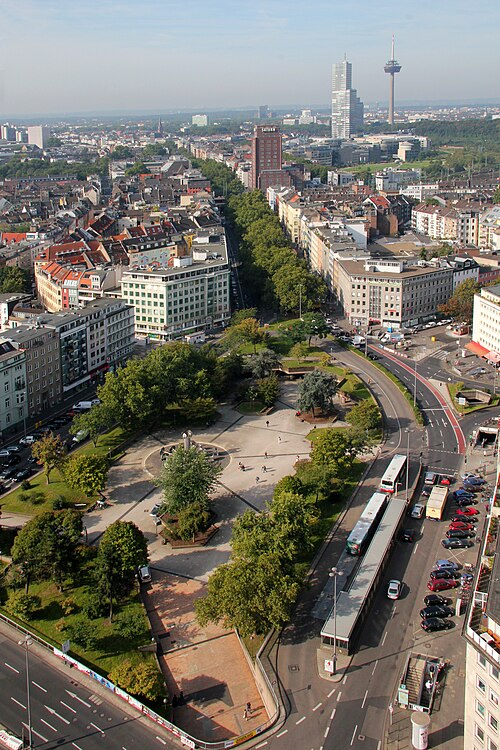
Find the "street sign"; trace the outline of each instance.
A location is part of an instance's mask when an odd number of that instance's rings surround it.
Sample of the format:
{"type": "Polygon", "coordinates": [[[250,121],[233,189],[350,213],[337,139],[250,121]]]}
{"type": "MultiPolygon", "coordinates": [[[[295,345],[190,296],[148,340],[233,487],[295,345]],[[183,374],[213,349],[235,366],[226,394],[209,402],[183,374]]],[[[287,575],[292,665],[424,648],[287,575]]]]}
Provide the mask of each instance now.
{"type": "Polygon", "coordinates": [[[333,674],[334,670],[334,661],[331,659],[325,659],[324,663],[324,667],[325,671],[331,674],[333,674]]]}
{"type": "Polygon", "coordinates": [[[62,645],[62,651],[65,655],[66,654],[70,651],[70,640],[66,640],[62,645]]]}

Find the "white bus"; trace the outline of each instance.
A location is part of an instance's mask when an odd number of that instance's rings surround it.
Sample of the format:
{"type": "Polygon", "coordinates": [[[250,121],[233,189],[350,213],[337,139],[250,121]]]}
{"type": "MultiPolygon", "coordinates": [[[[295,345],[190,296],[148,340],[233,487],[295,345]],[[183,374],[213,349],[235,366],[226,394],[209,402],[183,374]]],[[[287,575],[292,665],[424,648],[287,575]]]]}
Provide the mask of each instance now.
{"type": "Polygon", "coordinates": [[[352,555],[359,555],[363,552],[378,526],[380,520],[385,510],[388,500],[387,494],[378,492],[373,494],[362,513],[358,521],[351,532],[346,543],[346,550],[352,555]]]}
{"type": "Polygon", "coordinates": [[[397,492],[399,483],[399,485],[403,483],[403,478],[406,468],[407,460],[405,455],[396,454],[392,459],[381,480],[380,487],[380,491],[384,492],[393,493],[397,492]]]}

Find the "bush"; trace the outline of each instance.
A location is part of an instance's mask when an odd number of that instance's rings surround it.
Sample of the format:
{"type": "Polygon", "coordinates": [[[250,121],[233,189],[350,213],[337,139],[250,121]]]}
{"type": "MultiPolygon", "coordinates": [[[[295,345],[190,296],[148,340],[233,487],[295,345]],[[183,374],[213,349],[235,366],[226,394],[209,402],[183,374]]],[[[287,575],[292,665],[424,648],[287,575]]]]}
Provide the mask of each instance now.
{"type": "Polygon", "coordinates": [[[156,700],[165,694],[165,688],[163,678],[156,665],[151,662],[141,662],[134,664],[128,659],[123,661],[112,670],[109,674],[109,679],[115,684],[132,695],[152,701],[156,700]]]}
{"type": "Polygon", "coordinates": [[[53,510],[61,510],[69,506],[69,505],[65,497],[61,495],[59,495],[52,500],[52,506],[53,510]]]}
{"type": "Polygon", "coordinates": [[[31,484],[29,480],[23,480],[20,485],[20,489],[24,492],[28,491],[27,490],[31,489],[31,484]]]}
{"type": "Polygon", "coordinates": [[[178,512],[177,535],[184,541],[194,540],[197,534],[207,529],[210,521],[210,512],[202,502],[193,502],[178,512]]]}
{"type": "Polygon", "coordinates": [[[38,596],[26,594],[23,592],[17,592],[10,595],[6,607],[11,613],[23,620],[28,621],[33,618],[34,613],[41,607],[41,600],[38,596]]]}
{"type": "Polygon", "coordinates": [[[106,615],[108,611],[108,605],[98,593],[94,592],[89,592],[81,599],[81,605],[82,613],[92,620],[97,619],[106,615]]]}
{"type": "Polygon", "coordinates": [[[73,614],[77,612],[78,608],[77,604],[74,598],[70,597],[66,597],[61,603],[61,608],[64,614],[65,615],[69,615],[73,614]]]}
{"type": "Polygon", "coordinates": [[[290,356],[297,359],[301,359],[309,354],[310,350],[308,344],[305,342],[299,342],[292,347],[289,352],[290,356]]]}
{"type": "Polygon", "coordinates": [[[65,633],[69,639],[86,650],[93,650],[97,645],[96,627],[84,617],[75,617],[71,623],[65,628],[65,633]]]}
{"type": "MultiPolygon", "coordinates": [[[[18,498],[22,503],[27,502],[31,500],[29,493],[25,491],[21,491],[18,496],[18,498]]],[[[24,482],[21,485],[21,489],[24,490],[23,486],[24,482]]]]}
{"type": "Polygon", "coordinates": [[[40,490],[38,490],[33,493],[29,495],[29,502],[33,505],[37,505],[42,504],[46,501],[46,496],[44,492],[40,490]]]}
{"type": "Polygon", "coordinates": [[[144,615],[138,612],[131,615],[125,612],[119,614],[114,621],[114,627],[119,635],[125,638],[135,638],[148,635],[148,628],[147,628],[144,615]]]}

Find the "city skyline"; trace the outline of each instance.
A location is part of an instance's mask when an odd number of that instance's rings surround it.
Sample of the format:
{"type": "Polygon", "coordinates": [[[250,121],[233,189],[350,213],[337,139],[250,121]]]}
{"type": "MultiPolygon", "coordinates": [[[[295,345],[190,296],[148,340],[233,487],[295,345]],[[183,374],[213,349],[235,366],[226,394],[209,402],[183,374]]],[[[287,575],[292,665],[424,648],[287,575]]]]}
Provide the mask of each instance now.
{"type": "Polygon", "coordinates": [[[2,116],[80,112],[243,108],[266,101],[278,106],[293,102],[312,103],[329,101],[331,66],[346,54],[356,70],[356,87],[362,101],[388,103],[387,78],[383,71],[394,32],[402,71],[398,78],[398,101],[462,101],[498,98],[500,91],[492,73],[499,66],[494,37],[500,10],[496,2],[486,0],[481,14],[470,14],[470,5],[463,0],[434,3],[424,0],[417,6],[404,1],[384,0],[375,6],[366,0],[356,0],[348,5],[318,0],[312,11],[297,0],[267,2],[263,0],[241,7],[224,0],[209,3],[193,0],[181,4],[148,0],[140,6],[130,0],[76,0],[70,5],[58,0],[40,4],[32,0],[3,0],[0,40],[4,52],[0,70],[0,112],[2,116]]]}

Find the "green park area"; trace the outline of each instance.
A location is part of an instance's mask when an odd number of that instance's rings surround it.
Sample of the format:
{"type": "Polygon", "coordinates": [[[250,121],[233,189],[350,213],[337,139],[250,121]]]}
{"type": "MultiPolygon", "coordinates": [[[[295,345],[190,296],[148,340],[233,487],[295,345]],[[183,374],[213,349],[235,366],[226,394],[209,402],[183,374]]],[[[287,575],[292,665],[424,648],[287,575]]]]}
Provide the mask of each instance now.
{"type": "MultiPolygon", "coordinates": [[[[464,387],[464,383],[447,383],[448,392],[452,401],[454,409],[462,415],[468,414],[472,412],[496,406],[500,403],[500,396],[496,395],[491,395],[490,399],[482,403],[475,401],[463,404],[458,402],[457,397],[458,394],[465,389],[470,391],[476,389],[464,387]]],[[[478,390],[483,390],[479,387],[478,385],[478,390]]],[[[487,389],[484,393],[488,393],[487,389]]]]}

